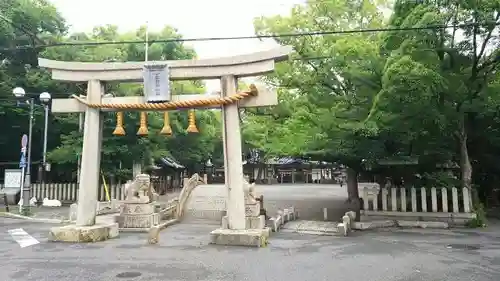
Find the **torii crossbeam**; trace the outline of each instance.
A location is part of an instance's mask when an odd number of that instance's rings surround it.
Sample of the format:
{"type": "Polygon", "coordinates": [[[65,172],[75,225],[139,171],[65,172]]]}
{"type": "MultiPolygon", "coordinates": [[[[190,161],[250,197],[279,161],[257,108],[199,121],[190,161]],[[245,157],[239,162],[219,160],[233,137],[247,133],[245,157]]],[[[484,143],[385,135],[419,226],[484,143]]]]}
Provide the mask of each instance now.
{"type": "MultiPolygon", "coordinates": [[[[70,62],[56,61],[39,58],[39,66],[48,69],[52,72],[52,78],[60,81],[87,82],[87,93],[85,103],[74,98],[70,99],[53,99],[52,112],[57,113],[85,112],[84,131],[76,226],[80,228],[91,227],[95,225],[97,194],[99,179],[103,121],[102,111],[116,111],[116,108],[106,108],[87,106],[87,104],[122,104],[129,105],[145,103],[143,96],[129,97],[104,97],[104,90],[103,83],[110,81],[135,82],[143,80],[143,68],[146,62],[106,62],[102,63],[82,62],[70,62]]],[[[289,46],[277,48],[267,51],[237,56],[213,59],[167,61],[155,63],[169,65],[171,80],[221,79],[221,95],[179,95],[171,97],[173,101],[207,100],[220,97],[224,98],[236,94],[237,84],[237,78],[241,77],[256,76],[273,72],[275,67],[275,62],[286,60],[292,50],[289,46]]],[[[221,106],[208,103],[205,107],[217,107],[222,108],[225,179],[228,195],[227,211],[229,228],[237,230],[245,229],[244,181],[243,177],[241,139],[238,107],[259,107],[275,105],[278,103],[276,92],[259,89],[258,95],[221,106]]],[[[151,111],[157,109],[141,109],[151,111]]],[[[131,110],[142,110],[138,108],[131,110]]]]}

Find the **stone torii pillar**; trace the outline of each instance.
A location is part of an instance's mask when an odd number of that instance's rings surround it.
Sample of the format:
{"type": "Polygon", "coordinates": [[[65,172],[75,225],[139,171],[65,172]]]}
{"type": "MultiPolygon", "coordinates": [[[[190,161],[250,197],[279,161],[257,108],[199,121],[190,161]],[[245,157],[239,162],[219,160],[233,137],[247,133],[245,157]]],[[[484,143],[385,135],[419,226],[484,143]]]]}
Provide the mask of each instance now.
{"type": "MultiPolygon", "coordinates": [[[[96,225],[97,192],[98,188],[103,124],[102,111],[113,111],[109,109],[92,108],[74,99],[53,99],[52,106],[52,113],[85,113],[85,119],[76,225],[52,228],[50,234],[50,239],[54,241],[85,242],[103,240],[118,236],[118,224],[96,225]]],[[[292,49],[288,46],[244,55],[214,59],[150,62],[146,64],[168,64],[170,74],[169,80],[178,80],[221,79],[221,95],[225,97],[236,93],[237,78],[260,75],[273,72],[276,62],[286,60],[292,49]]],[[[227,213],[229,230],[245,230],[245,211],[241,140],[238,107],[259,107],[277,105],[277,92],[260,90],[257,96],[242,100],[237,103],[222,106],[225,178],[228,197],[227,213]]],[[[111,81],[132,82],[139,82],[143,80],[143,69],[146,62],[107,62],[103,63],[55,61],[39,58],[39,66],[50,70],[55,81],[86,82],[88,86],[86,99],[88,103],[109,104],[113,103],[130,104],[146,103],[144,96],[124,97],[104,97],[104,83],[111,81]]],[[[219,98],[219,94],[213,95],[177,95],[172,97],[172,101],[180,101],[219,98]]],[[[222,108],[219,106],[211,106],[215,108],[222,108]]]]}

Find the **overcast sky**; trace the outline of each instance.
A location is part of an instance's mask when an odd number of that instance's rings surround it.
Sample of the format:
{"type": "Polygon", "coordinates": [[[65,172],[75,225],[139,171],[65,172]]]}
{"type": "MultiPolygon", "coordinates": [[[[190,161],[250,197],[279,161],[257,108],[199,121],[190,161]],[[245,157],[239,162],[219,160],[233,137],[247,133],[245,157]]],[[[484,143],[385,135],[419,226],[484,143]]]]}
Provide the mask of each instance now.
{"type": "MultiPolygon", "coordinates": [[[[267,16],[279,14],[288,14],[293,5],[303,3],[305,0],[142,0],[138,1],[116,0],[51,0],[66,19],[72,31],[91,31],[94,26],[109,24],[117,25],[121,31],[134,30],[149,21],[150,31],[160,30],[163,26],[168,25],[175,27],[185,38],[247,36],[254,35],[253,22],[254,18],[262,15],[267,16]]],[[[276,45],[270,41],[262,42],[258,40],[233,40],[229,41],[196,42],[191,43],[200,58],[207,58],[242,54],[269,49],[276,45]]],[[[207,85],[211,91],[218,89],[218,82],[210,81],[207,85]]]]}

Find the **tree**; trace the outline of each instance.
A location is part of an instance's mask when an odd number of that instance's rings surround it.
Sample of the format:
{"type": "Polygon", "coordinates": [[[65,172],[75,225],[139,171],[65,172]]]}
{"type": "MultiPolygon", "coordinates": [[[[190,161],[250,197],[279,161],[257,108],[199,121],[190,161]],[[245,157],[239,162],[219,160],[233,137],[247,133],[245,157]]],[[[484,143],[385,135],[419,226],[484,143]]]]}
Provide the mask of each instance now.
{"type": "MultiPolygon", "coordinates": [[[[376,118],[386,126],[390,126],[401,134],[406,130],[412,132],[406,138],[406,142],[411,144],[413,148],[420,148],[418,153],[423,154],[431,145],[421,146],[419,142],[437,140],[449,146],[455,139],[461,171],[461,180],[464,187],[471,188],[472,174],[472,164],[469,150],[471,129],[475,127],[491,99],[495,99],[489,85],[497,79],[498,57],[497,41],[500,1],[463,1],[454,1],[414,2],[396,1],[393,15],[390,21],[391,26],[408,28],[434,25],[440,26],[455,25],[450,29],[439,28],[428,30],[403,31],[390,33],[385,39],[384,50],[388,57],[382,82],[383,86],[376,100],[371,116],[375,116],[375,111],[379,112],[376,118]],[[385,113],[393,116],[389,119],[384,117],[385,113]],[[444,132],[447,137],[437,137],[444,132]]],[[[449,153],[440,158],[453,159],[456,153],[449,153]]]]}
{"type": "MultiPolygon", "coordinates": [[[[380,89],[380,77],[382,72],[384,59],[379,56],[378,36],[371,34],[345,34],[336,35],[285,37],[276,39],[280,44],[293,46],[296,52],[290,61],[277,67],[276,73],[268,77],[268,83],[294,89],[288,94],[299,97],[288,120],[279,123],[280,129],[274,130],[289,139],[278,151],[279,154],[297,154],[313,156],[345,164],[349,167],[348,193],[350,201],[358,202],[357,174],[362,168],[363,159],[375,159],[381,150],[379,142],[373,140],[377,132],[370,123],[364,122],[368,115],[372,99],[380,89]]],[[[384,3],[378,1],[337,1],[333,2],[311,2],[304,6],[300,5],[293,8],[289,17],[276,16],[257,20],[255,26],[258,34],[291,33],[322,30],[350,30],[358,28],[374,28],[382,26],[382,15],[378,8],[384,3]]],[[[277,138],[276,142],[283,142],[283,138],[277,138]]]]}
{"type": "MultiPolygon", "coordinates": [[[[130,170],[133,161],[142,162],[146,165],[151,164],[151,159],[167,156],[173,157],[192,170],[200,164],[205,162],[213,151],[221,132],[212,128],[218,125],[218,120],[212,111],[197,112],[198,125],[201,133],[194,135],[184,132],[187,125],[187,114],[183,112],[170,114],[174,136],[166,138],[158,134],[163,125],[163,115],[159,113],[148,113],[149,136],[145,138],[137,137],[135,133],[139,122],[137,113],[132,112],[125,114],[124,122],[127,135],[123,137],[108,136],[104,139],[102,165],[108,175],[123,175],[130,178],[130,170]]],[[[68,46],[49,49],[43,56],[50,58],[62,60],[91,61],[139,61],[144,59],[144,46],[140,44],[126,44],[117,46],[106,45],[91,47],[78,47],[68,46]]],[[[71,132],[66,132],[59,147],[50,154],[51,159],[58,163],[68,163],[75,164],[82,148],[81,135],[75,129],[71,132]]],[[[134,33],[119,34],[115,26],[103,26],[95,28],[92,34],[78,34],[71,36],[67,40],[80,40],[101,41],[140,40],[144,33],[144,28],[140,28],[134,33]]],[[[194,51],[176,42],[155,43],[150,46],[148,54],[150,60],[169,60],[194,58],[194,51]]],[[[126,83],[109,83],[106,90],[117,96],[142,95],[142,84],[126,83]]],[[[186,90],[190,93],[201,93],[205,91],[203,85],[198,82],[174,82],[173,94],[183,94],[186,90]]],[[[172,27],[165,27],[159,34],[151,33],[149,38],[180,37],[172,27]]],[[[114,114],[108,114],[105,123],[105,134],[110,134],[114,128],[114,114]]],[[[75,117],[68,117],[73,121],[66,121],[75,124],[75,117]]],[[[63,116],[59,120],[64,120],[68,118],[63,116]]]]}
{"type": "MultiPolygon", "coordinates": [[[[0,64],[0,124],[2,124],[2,133],[0,137],[0,146],[4,148],[0,152],[0,158],[3,163],[15,163],[19,161],[20,137],[27,132],[29,119],[27,106],[17,106],[12,93],[14,87],[23,87],[27,93],[39,93],[43,91],[56,92],[57,84],[51,82],[49,78],[36,69],[38,56],[41,49],[33,48],[14,48],[18,46],[29,46],[42,45],[64,35],[66,31],[66,27],[64,19],[48,1],[39,0],[35,1],[0,0],[0,7],[2,11],[0,18],[0,64]],[[44,88],[38,88],[41,84],[44,88]]],[[[43,128],[43,110],[36,109],[35,114],[33,133],[32,158],[35,163],[41,159],[43,128]]],[[[49,150],[58,140],[58,136],[49,133],[49,150]]]]}

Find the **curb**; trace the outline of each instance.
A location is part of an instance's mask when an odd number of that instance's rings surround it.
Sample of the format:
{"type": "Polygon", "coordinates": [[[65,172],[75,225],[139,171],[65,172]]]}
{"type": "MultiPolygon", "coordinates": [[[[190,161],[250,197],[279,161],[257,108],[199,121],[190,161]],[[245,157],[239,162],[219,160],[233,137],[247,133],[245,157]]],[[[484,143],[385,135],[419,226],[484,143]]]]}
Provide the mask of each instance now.
{"type": "Polygon", "coordinates": [[[16,219],[32,221],[33,222],[48,223],[59,224],[68,223],[71,221],[67,220],[56,219],[42,218],[35,218],[27,216],[16,214],[5,212],[0,212],[0,217],[4,217],[16,219]]]}

